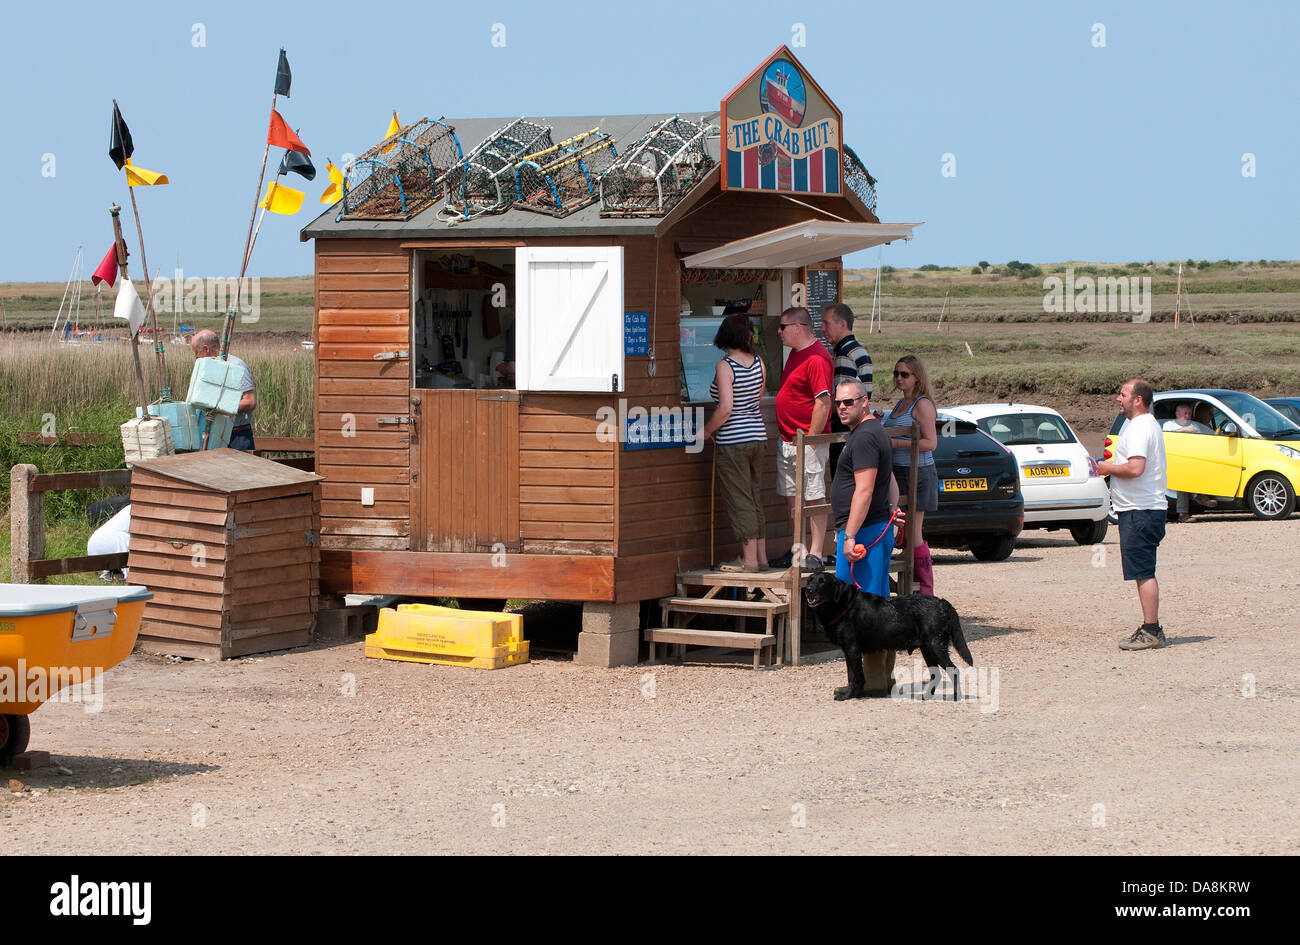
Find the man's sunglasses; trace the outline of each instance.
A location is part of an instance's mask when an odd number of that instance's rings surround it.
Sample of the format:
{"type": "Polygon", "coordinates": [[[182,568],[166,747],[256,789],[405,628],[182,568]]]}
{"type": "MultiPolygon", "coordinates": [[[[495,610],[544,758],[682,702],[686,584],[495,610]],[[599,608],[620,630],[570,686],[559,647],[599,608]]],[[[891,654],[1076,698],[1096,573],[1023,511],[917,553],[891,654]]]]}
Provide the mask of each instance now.
{"type": "Polygon", "coordinates": [[[778,331],[783,330],[791,327],[795,327],[798,323],[778,323],[778,331]]]}
{"type": "Polygon", "coordinates": [[[845,407],[850,406],[862,399],[864,395],[858,397],[847,399],[833,401],[837,407],[845,407]]]}

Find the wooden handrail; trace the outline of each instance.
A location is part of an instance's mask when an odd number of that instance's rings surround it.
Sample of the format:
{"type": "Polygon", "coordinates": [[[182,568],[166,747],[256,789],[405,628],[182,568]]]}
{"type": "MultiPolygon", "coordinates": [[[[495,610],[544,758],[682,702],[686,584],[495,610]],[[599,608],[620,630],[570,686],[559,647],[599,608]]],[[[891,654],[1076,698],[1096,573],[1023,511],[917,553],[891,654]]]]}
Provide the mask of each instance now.
{"type": "Polygon", "coordinates": [[[11,468],[10,508],[11,528],[11,583],[44,583],[47,576],[124,568],[127,564],[128,554],[122,553],[49,559],[45,558],[44,493],[68,489],[112,488],[130,485],[131,470],[100,470],[40,475],[33,464],[18,464],[11,468]]]}

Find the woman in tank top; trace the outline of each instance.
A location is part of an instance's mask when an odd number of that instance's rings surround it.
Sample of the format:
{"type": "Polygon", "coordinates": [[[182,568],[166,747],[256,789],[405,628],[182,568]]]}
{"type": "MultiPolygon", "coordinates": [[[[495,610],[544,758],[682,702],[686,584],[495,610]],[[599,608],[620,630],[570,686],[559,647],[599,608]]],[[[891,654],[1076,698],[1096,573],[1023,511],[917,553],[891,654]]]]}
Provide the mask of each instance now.
{"type": "Polygon", "coordinates": [[[754,571],[768,569],[762,491],[766,432],[760,409],[766,382],[765,365],[755,352],[753,333],[748,316],[742,314],[727,316],[719,328],[713,343],[725,353],[717,363],[710,393],[718,408],[703,429],[703,438],[715,437],[718,484],[731,525],[743,552],[738,558],[718,565],[719,570],[754,571]]]}
{"type": "Polygon", "coordinates": [[[937,410],[929,395],[928,375],[922,362],[915,355],[908,355],[898,360],[893,373],[893,383],[903,396],[883,420],[883,424],[891,438],[894,474],[900,492],[899,507],[907,506],[910,476],[911,425],[914,419],[919,423],[920,435],[915,509],[907,509],[907,545],[912,548],[914,571],[920,593],[933,594],[932,562],[928,546],[922,539],[922,528],[925,512],[938,510],[938,484],[933,455],[937,442],[936,422],[937,410]]]}

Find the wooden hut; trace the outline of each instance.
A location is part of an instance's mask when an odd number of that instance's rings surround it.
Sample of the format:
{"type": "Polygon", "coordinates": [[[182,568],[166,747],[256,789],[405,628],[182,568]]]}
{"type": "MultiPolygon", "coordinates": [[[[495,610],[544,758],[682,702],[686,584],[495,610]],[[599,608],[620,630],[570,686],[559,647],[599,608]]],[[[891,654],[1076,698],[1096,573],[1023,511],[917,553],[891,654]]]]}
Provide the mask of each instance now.
{"type": "Polygon", "coordinates": [[[150,588],[154,596],[145,610],[138,640],[146,651],[181,656],[220,659],[304,645],[311,641],[318,594],[319,566],[319,476],[235,450],[223,449],[174,455],[137,463],[132,470],[129,581],[150,588]]]}
{"type": "MultiPolygon", "coordinates": [[[[367,200],[341,202],[303,229],[302,240],[315,240],[316,450],[322,484],[321,592],[558,599],[585,602],[579,660],[609,666],[636,662],[638,602],[675,593],[679,571],[707,565],[711,544],[711,449],[687,441],[719,352],[710,345],[722,306],[746,303],[755,318],[774,396],[783,356],[776,327],[783,307],[806,302],[815,316],[842,296],[841,255],[911,235],[912,224],[881,224],[874,213],[874,181],[843,143],[841,114],[786,47],[780,47],[722,100],[720,111],[604,118],[528,119],[528,129],[547,128],[552,146],[597,127],[612,139],[623,164],[605,170],[603,198],[565,214],[534,212],[518,176],[514,203],[493,205],[505,174],[492,179],[491,156],[505,149],[515,126],[508,120],[448,120],[467,160],[480,166],[478,201],[468,198],[472,174],[451,175],[443,200],[407,218],[392,198],[381,209],[368,184],[367,200]],[[713,130],[701,136],[702,149],[655,158],[655,129],[690,129],[674,120],[713,130]],[[497,362],[513,357],[516,383],[502,387],[497,362]]],[[[775,554],[790,547],[785,501],[775,494],[775,423],[766,401],[774,483],[767,497],[768,538],[775,554]]],[[[718,557],[735,548],[718,500],[714,540],[718,557]]]]}

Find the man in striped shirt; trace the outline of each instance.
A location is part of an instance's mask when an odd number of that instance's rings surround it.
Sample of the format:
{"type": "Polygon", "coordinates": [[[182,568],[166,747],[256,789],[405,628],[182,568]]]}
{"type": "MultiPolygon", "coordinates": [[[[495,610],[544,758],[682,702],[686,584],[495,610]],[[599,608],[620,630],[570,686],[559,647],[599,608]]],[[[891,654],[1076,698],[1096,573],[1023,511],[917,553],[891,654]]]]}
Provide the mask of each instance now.
{"type": "MultiPolygon", "coordinates": [[[[838,385],[842,380],[856,380],[864,384],[869,399],[873,394],[873,365],[869,354],[857,341],[852,332],[854,313],[846,303],[835,303],[825,308],[822,314],[823,333],[833,346],[834,383],[838,385]]],[[[831,444],[829,457],[832,470],[836,469],[843,444],[831,444]]],[[[831,432],[846,432],[849,428],[839,421],[838,413],[833,411],[831,418],[831,432]]]]}

